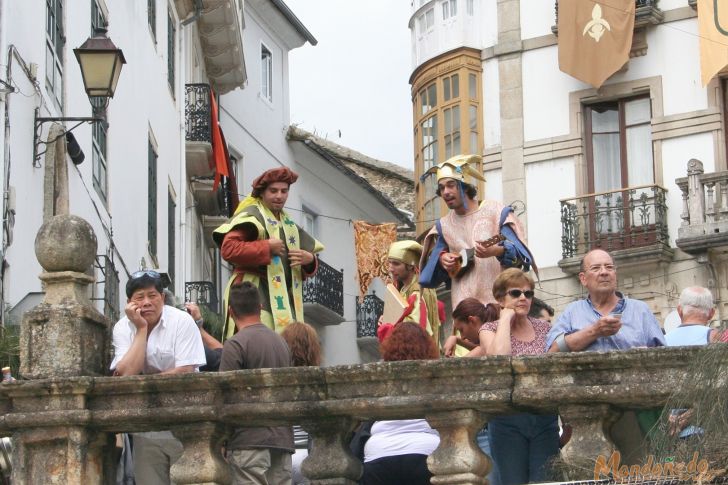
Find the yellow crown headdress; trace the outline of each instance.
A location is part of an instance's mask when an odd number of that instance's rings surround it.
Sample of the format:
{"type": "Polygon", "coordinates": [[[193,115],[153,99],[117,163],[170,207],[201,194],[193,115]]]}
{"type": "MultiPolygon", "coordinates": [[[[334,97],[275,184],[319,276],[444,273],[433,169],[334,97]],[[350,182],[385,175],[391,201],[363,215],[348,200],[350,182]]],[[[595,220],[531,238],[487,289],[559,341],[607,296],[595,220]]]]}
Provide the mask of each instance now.
{"type": "Polygon", "coordinates": [[[478,155],[467,154],[465,155],[457,155],[431,168],[423,174],[423,179],[435,173],[437,182],[444,178],[451,178],[463,182],[468,183],[465,177],[469,176],[482,181],[486,181],[482,173],[470,166],[470,164],[480,162],[483,158],[478,155]]]}

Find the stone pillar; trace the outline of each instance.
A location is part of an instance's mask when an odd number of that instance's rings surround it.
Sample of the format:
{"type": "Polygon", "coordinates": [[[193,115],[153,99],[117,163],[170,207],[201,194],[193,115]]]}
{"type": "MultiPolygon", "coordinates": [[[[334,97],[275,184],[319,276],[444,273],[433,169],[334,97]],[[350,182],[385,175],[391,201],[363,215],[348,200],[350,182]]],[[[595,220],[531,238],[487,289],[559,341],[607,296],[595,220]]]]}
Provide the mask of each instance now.
{"type": "Polygon", "coordinates": [[[31,379],[88,375],[93,376],[104,375],[107,371],[110,321],[92,307],[88,298],[89,286],[95,280],[85,273],[93,264],[97,247],[96,238],[91,227],[85,220],[73,215],[59,215],[53,217],[40,228],[35,241],[36,257],[45,271],[40,276],[45,293],[44,301],[24,315],[21,325],[20,344],[20,377],[31,379]]]}
{"type": "Polygon", "coordinates": [[[706,218],[705,194],[701,180],[704,170],[702,162],[696,159],[692,159],[688,162],[687,173],[688,206],[689,220],[690,225],[700,225],[704,223],[706,218]]]}
{"type": "Polygon", "coordinates": [[[221,451],[222,443],[227,433],[224,425],[210,422],[204,422],[185,425],[172,430],[174,436],[182,442],[184,449],[182,456],[171,468],[171,479],[178,485],[192,484],[197,485],[225,485],[230,484],[232,480],[229,467],[222,456],[221,451]]]}
{"type": "Polygon", "coordinates": [[[564,471],[570,480],[592,478],[597,457],[604,456],[608,461],[616,446],[610,439],[608,430],[621,414],[609,404],[579,405],[575,404],[559,406],[559,411],[562,421],[572,427],[572,435],[570,441],[561,449],[561,457],[564,471]]]}
{"type": "Polygon", "coordinates": [[[482,427],[485,421],[485,416],[477,411],[469,409],[435,413],[426,416],[427,421],[440,434],[440,444],[427,460],[428,467],[434,475],[431,480],[432,484],[443,484],[484,485],[488,483],[486,477],[491,468],[490,458],[482,452],[475,442],[475,436],[482,427]]]}
{"type": "Polygon", "coordinates": [[[346,417],[324,418],[320,420],[303,423],[303,427],[311,436],[313,441],[311,452],[302,464],[302,472],[309,480],[311,485],[356,485],[362,474],[362,466],[360,461],[351,454],[349,447],[349,443],[356,421],[346,417]]]}
{"type": "Polygon", "coordinates": [[[43,399],[38,399],[39,392],[34,383],[20,381],[8,384],[4,391],[9,397],[13,416],[24,423],[13,436],[14,440],[12,480],[14,484],[74,484],[97,485],[114,483],[114,467],[112,463],[113,435],[83,426],[91,417],[86,407],[88,395],[93,384],[90,380],[68,380],[69,377],[103,375],[106,371],[109,336],[109,322],[91,306],[88,296],[88,286],[94,279],[85,273],[93,263],[97,247],[96,238],[90,225],[81,218],[67,214],[54,216],[41,227],[35,241],[36,257],[45,271],[40,277],[45,291],[44,301],[24,315],[21,325],[20,344],[20,379],[56,379],[43,382],[43,399]],[[23,416],[36,416],[37,419],[22,420],[23,416]]]}
{"type": "Polygon", "coordinates": [[[80,426],[37,428],[13,434],[12,473],[12,484],[17,485],[50,485],[73,484],[98,485],[114,483],[109,476],[106,457],[110,456],[114,445],[113,435],[106,433],[98,433],[80,426]]]}

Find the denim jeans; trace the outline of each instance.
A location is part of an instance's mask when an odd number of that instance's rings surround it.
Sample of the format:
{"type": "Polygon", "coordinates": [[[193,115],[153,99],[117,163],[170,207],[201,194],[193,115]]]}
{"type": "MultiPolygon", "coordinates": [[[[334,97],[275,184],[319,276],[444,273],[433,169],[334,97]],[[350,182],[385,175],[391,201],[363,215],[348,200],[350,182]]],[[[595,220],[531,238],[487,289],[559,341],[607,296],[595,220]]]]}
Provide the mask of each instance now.
{"type": "Polygon", "coordinates": [[[476,434],[476,441],[479,447],[484,453],[490,457],[491,461],[491,469],[487,477],[489,485],[501,485],[500,477],[497,465],[492,455],[489,437],[487,428],[483,428],[476,434]]]}
{"type": "Polygon", "coordinates": [[[559,441],[557,417],[553,415],[536,415],[523,413],[509,416],[499,416],[491,419],[488,424],[488,429],[493,458],[497,465],[500,476],[501,485],[520,485],[526,483],[543,481],[547,479],[547,463],[559,454],[559,441]]]}

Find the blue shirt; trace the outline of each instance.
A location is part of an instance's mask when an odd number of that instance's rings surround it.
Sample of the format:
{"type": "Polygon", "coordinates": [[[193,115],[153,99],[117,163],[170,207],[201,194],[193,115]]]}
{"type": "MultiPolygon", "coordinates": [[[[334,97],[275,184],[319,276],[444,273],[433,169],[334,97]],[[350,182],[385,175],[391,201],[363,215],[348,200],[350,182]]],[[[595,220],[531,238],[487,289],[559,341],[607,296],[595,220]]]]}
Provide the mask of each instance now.
{"type": "MultiPolygon", "coordinates": [[[[621,293],[617,293],[620,299],[613,312],[622,312],[621,318],[622,326],[617,334],[607,337],[600,337],[583,351],[601,351],[622,350],[637,347],[654,347],[666,345],[665,339],[659,324],[648,307],[644,302],[623,297],[621,293]]],[[[557,337],[561,334],[568,335],[590,326],[603,316],[596,309],[589,298],[570,303],[557,319],[546,338],[546,351],[548,351],[557,337]]]]}

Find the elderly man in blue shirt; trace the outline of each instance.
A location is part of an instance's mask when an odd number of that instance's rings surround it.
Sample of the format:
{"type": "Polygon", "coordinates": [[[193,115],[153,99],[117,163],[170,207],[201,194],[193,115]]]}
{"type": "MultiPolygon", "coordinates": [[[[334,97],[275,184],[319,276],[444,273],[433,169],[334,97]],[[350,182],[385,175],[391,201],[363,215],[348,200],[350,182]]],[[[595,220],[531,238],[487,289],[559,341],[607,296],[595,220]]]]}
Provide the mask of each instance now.
{"type": "Polygon", "coordinates": [[[644,302],[627,298],[617,291],[617,281],[616,270],[612,257],[604,250],[596,249],[587,253],[583,258],[579,278],[582,285],[588,289],[588,298],[571,303],[558,318],[547,336],[546,350],[550,352],[622,350],[637,347],[655,347],[667,345],[659,324],[650,309],[644,302]]]}
{"type": "MultiPolygon", "coordinates": [[[[547,336],[546,348],[548,352],[593,351],[623,350],[638,347],[651,347],[666,346],[666,341],[660,326],[650,309],[644,302],[627,298],[617,291],[617,275],[613,259],[609,253],[599,248],[587,253],[582,260],[579,276],[580,282],[588,291],[588,298],[570,303],[559,317],[547,336]]],[[[641,464],[646,453],[644,437],[654,423],[655,417],[659,410],[632,411],[626,410],[609,431],[612,439],[622,453],[622,463],[628,465],[641,464]]]]}

